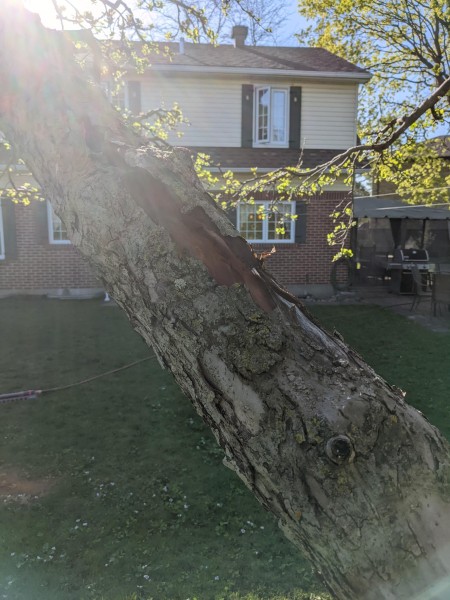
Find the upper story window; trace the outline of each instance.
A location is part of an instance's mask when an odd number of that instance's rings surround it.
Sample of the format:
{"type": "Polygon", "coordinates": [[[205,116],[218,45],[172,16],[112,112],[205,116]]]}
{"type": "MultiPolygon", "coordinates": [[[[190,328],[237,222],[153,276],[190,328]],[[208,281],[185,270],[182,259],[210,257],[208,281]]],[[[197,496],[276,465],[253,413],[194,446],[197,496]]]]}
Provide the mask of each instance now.
{"type": "Polygon", "coordinates": [[[291,217],[295,212],[295,202],[281,203],[275,207],[268,201],[257,201],[252,204],[239,204],[237,214],[237,227],[241,234],[248,242],[273,243],[294,243],[295,239],[295,222],[291,217]]]}
{"type": "Polygon", "coordinates": [[[2,202],[0,198],[0,260],[5,259],[5,248],[4,229],[3,225],[2,206],[2,202]]]}
{"type": "Polygon", "coordinates": [[[254,145],[262,145],[266,144],[271,145],[288,146],[288,89],[280,88],[269,86],[255,87],[254,132],[254,145]]]}
{"type": "Polygon", "coordinates": [[[300,149],[301,145],[301,86],[273,86],[269,85],[257,86],[250,84],[242,84],[241,115],[241,148],[285,148],[300,149]]]}
{"type": "Polygon", "coordinates": [[[104,81],[102,85],[108,99],[111,103],[122,111],[129,110],[134,115],[141,113],[141,85],[140,81],[133,81],[120,82],[104,81]]]}
{"type": "Polygon", "coordinates": [[[49,239],[49,244],[69,244],[71,243],[68,237],[66,229],[60,218],[54,213],[52,208],[49,202],[47,200],[47,216],[49,239]]]}

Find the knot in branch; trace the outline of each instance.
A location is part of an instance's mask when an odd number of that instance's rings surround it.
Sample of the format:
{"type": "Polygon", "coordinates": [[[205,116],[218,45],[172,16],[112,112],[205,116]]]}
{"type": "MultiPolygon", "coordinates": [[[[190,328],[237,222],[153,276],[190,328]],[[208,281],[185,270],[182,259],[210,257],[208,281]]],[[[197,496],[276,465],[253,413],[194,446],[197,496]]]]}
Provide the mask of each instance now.
{"type": "Polygon", "coordinates": [[[351,440],[347,436],[339,435],[329,439],[326,445],[326,455],[332,462],[339,465],[353,462],[355,456],[355,452],[351,440]]]}

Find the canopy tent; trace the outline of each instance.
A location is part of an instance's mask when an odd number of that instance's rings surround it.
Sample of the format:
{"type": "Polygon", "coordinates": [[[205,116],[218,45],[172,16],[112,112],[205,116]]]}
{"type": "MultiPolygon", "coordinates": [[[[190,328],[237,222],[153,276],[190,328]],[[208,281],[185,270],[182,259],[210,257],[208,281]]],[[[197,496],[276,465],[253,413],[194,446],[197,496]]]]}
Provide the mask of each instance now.
{"type": "Polygon", "coordinates": [[[404,202],[396,195],[391,196],[375,197],[358,197],[354,199],[353,212],[355,218],[365,218],[414,219],[421,220],[425,219],[436,220],[450,220],[450,204],[445,203],[433,205],[411,205],[404,202]]]}

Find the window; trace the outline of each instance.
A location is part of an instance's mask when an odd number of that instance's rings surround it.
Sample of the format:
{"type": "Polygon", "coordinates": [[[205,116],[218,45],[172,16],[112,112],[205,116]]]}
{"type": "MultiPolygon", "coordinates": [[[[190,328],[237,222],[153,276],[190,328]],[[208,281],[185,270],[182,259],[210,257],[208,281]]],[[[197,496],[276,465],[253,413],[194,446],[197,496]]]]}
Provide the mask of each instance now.
{"type": "Polygon", "coordinates": [[[295,214],[295,202],[281,203],[277,206],[273,207],[271,202],[265,201],[258,201],[253,204],[241,204],[238,206],[237,219],[237,227],[241,234],[250,242],[285,243],[293,243],[295,240],[295,221],[289,217],[295,214]]]}
{"type": "Polygon", "coordinates": [[[373,177],[370,171],[356,170],[354,178],[354,183],[353,194],[355,197],[366,198],[374,195],[374,184],[373,177]]]}
{"type": "Polygon", "coordinates": [[[4,233],[3,222],[1,198],[0,200],[0,260],[5,259],[5,248],[4,233]]]}
{"type": "Polygon", "coordinates": [[[259,145],[270,144],[274,145],[287,146],[288,142],[288,90],[266,86],[266,87],[255,87],[255,112],[254,135],[255,145],[259,145]]]}
{"type": "Polygon", "coordinates": [[[123,111],[127,108],[127,104],[126,83],[109,81],[104,81],[101,85],[109,101],[116,107],[123,111]]]}
{"type": "Polygon", "coordinates": [[[108,99],[114,106],[122,111],[129,110],[132,114],[136,115],[141,112],[141,85],[139,81],[119,81],[121,82],[103,81],[102,87],[108,99]]]}
{"type": "Polygon", "coordinates": [[[47,200],[47,217],[49,237],[49,244],[69,244],[71,243],[67,235],[67,231],[64,225],[59,217],[55,215],[51,206],[47,200]]]}

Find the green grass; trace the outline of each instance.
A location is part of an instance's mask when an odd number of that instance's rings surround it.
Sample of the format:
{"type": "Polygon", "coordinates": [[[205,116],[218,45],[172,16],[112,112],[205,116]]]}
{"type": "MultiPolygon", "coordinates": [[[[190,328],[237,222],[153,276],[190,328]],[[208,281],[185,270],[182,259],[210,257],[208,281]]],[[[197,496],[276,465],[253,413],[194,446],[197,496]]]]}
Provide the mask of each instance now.
{"type": "MultiPolygon", "coordinates": [[[[0,496],[0,599],[17,600],[149,600],[326,600],[305,559],[282,537],[272,517],[263,511],[236,476],[221,465],[222,452],[170,377],[153,361],[79,387],[0,407],[0,492],[6,476],[31,485],[43,484],[48,490],[43,494],[0,496]]],[[[149,355],[148,350],[116,307],[95,302],[64,302],[26,299],[0,300],[0,393],[30,388],[48,388],[87,378],[149,355]]],[[[450,437],[448,404],[450,335],[429,332],[416,324],[380,308],[367,306],[315,307],[313,312],[330,329],[336,328],[383,377],[407,391],[407,398],[450,437]]]]}
{"type": "MultiPolygon", "coordinates": [[[[17,600],[150,599],[165,600],[307,600],[327,598],[301,554],[282,537],[271,515],[265,513],[237,477],[221,465],[222,452],[167,373],[154,360],[114,375],[72,389],[6,405],[0,405],[0,492],[7,481],[29,484],[25,496],[19,488],[0,498],[0,599],[17,600]],[[45,494],[34,493],[35,484],[48,488],[45,494]]],[[[23,299],[0,300],[0,393],[31,388],[48,388],[84,379],[149,355],[149,351],[116,307],[95,302],[67,302],[23,299]]]]}
{"type": "Polygon", "coordinates": [[[390,383],[394,384],[406,392],[406,400],[422,412],[450,441],[450,408],[449,401],[450,379],[450,333],[436,333],[426,329],[414,322],[379,307],[363,305],[353,306],[315,306],[311,311],[329,331],[335,329],[343,335],[346,342],[356,349],[373,368],[390,383]]]}

